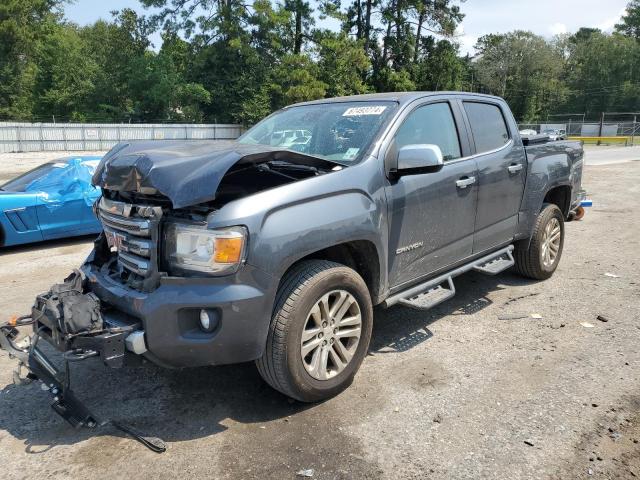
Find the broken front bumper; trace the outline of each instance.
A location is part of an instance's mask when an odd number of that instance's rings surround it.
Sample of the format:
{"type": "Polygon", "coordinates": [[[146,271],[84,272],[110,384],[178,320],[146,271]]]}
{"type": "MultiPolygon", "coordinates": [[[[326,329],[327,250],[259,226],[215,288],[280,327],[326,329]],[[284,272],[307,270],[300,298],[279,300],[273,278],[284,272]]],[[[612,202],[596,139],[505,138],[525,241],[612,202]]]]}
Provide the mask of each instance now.
{"type": "Polygon", "coordinates": [[[127,359],[126,346],[132,342],[126,340],[139,329],[139,323],[123,321],[101,310],[100,302],[95,295],[83,292],[84,276],[75,270],[62,284],[54,285],[49,292],[37,296],[30,316],[23,316],[0,326],[0,347],[20,362],[13,379],[17,383],[24,383],[38,378],[53,396],[52,408],[75,427],[84,426],[92,428],[99,424],[96,419],[75,397],[69,386],[69,362],[75,362],[99,356],[105,364],[112,367],[122,367],[127,359]],[[65,368],[61,372],[38,346],[43,339],[62,352],[65,368]],[[32,327],[33,335],[18,341],[19,327],[32,327]],[[29,373],[24,379],[19,376],[24,367],[29,373]]]}
{"type": "Polygon", "coordinates": [[[261,357],[265,348],[275,293],[278,283],[273,277],[248,264],[234,275],[222,277],[161,277],[159,287],[150,292],[143,292],[129,288],[115,281],[101,268],[88,261],[81,269],[86,277],[87,291],[94,293],[109,314],[139,324],[139,328],[144,334],[145,358],[161,366],[175,368],[230,364],[251,361],[261,357]],[[210,312],[216,327],[206,331],[200,327],[200,313],[203,309],[210,312]]]}
{"type": "MultiPolygon", "coordinates": [[[[52,397],[51,408],[75,428],[85,427],[91,429],[101,427],[112,426],[135,439],[154,452],[161,453],[166,450],[166,446],[160,438],[146,435],[131,427],[112,420],[98,419],[76,396],[71,388],[70,363],[99,356],[108,364],[120,363],[124,358],[125,335],[131,334],[129,327],[116,327],[120,331],[90,332],[72,335],[57,331],[56,326],[49,324],[41,318],[37,320],[30,317],[22,317],[8,324],[0,325],[0,347],[6,351],[9,356],[18,360],[18,367],[14,375],[14,383],[23,384],[36,380],[42,382],[43,389],[49,392],[52,397]],[[38,346],[41,336],[48,335],[51,343],[63,349],[68,348],[63,354],[64,369],[60,370],[45,354],[38,346]],[[17,342],[18,327],[32,325],[35,329],[34,335],[17,342]],[[29,372],[23,379],[19,374],[24,367],[29,372]]],[[[42,317],[42,311],[35,307],[36,314],[42,317]]]]}

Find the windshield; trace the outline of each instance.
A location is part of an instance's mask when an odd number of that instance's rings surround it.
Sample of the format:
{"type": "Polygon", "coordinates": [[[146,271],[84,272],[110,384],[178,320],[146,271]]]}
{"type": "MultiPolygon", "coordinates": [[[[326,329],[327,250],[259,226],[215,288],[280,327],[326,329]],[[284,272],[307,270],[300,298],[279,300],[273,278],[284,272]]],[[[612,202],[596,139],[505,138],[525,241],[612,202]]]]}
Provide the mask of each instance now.
{"type": "MultiPolygon", "coordinates": [[[[59,181],[61,172],[69,167],[69,162],[66,158],[60,160],[43,164],[0,186],[0,190],[11,192],[24,192],[39,191],[46,187],[49,183],[59,181]],[[52,182],[47,182],[49,178],[52,182]]],[[[88,170],[90,176],[96,169],[99,159],[82,161],[80,165],[88,170]]]]}
{"type": "Polygon", "coordinates": [[[306,105],[281,110],[266,118],[245,133],[238,141],[244,144],[258,144],[284,148],[345,164],[350,164],[359,161],[381,127],[396,108],[396,102],[353,102],[306,105]]]}
{"type": "Polygon", "coordinates": [[[57,168],[65,168],[67,164],[61,163],[47,163],[37,167],[34,169],[8,182],[0,187],[1,190],[13,192],[26,192],[29,185],[42,177],[47,175],[57,168]]]}

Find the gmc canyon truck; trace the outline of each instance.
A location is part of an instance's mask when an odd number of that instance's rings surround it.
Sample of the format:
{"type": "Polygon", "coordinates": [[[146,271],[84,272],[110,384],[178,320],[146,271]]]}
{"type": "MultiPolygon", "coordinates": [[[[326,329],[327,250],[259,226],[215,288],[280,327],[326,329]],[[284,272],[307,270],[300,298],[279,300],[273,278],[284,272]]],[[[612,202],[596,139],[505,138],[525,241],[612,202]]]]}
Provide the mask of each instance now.
{"type": "Polygon", "coordinates": [[[97,421],[69,390],[68,379],[37,345],[42,339],[63,352],[66,362],[98,357],[111,368],[135,364],[144,358],[161,366],[176,368],[254,361],[264,381],[282,393],[303,402],[320,401],[343,391],[352,381],[367,352],[372,331],[373,307],[399,305],[425,310],[455,295],[453,278],[470,270],[493,275],[513,266],[525,277],[542,280],[552,276],[561,258],[566,223],[580,206],[583,151],[580,142],[549,142],[543,137],[521,138],[506,101],[480,94],[413,92],[364,95],[300,103],[273,113],[234,142],[200,141],[147,141],[118,143],[101,161],[92,180],[103,192],[94,209],[104,228],[81,269],[37,299],[30,316],[20,317],[2,328],[1,344],[53,393],[54,409],[73,424],[93,426],[97,421]],[[33,336],[18,340],[16,326],[33,325],[33,336]]]}

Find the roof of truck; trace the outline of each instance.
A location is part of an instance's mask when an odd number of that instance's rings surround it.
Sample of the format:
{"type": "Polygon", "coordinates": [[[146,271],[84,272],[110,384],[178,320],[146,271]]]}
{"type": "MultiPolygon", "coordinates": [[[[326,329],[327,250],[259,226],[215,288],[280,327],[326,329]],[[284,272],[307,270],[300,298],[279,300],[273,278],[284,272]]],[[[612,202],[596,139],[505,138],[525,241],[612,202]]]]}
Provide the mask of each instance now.
{"type": "Polygon", "coordinates": [[[420,98],[433,95],[460,95],[460,96],[496,99],[500,99],[500,97],[490,95],[475,93],[455,91],[415,91],[413,92],[390,92],[348,96],[320,99],[306,102],[302,102],[291,105],[292,106],[332,103],[347,102],[361,102],[392,101],[397,102],[400,104],[406,104],[420,98]]]}

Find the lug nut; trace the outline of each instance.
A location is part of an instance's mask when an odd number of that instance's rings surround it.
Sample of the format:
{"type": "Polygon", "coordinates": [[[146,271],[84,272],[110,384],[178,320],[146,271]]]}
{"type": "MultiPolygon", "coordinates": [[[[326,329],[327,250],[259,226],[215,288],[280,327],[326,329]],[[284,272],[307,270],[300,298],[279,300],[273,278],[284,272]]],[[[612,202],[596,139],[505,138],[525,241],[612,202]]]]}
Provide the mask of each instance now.
{"type": "Polygon", "coordinates": [[[324,336],[322,332],[321,331],[318,335],[318,338],[322,338],[324,336]]]}
{"type": "Polygon", "coordinates": [[[334,343],[334,339],[332,337],[330,340],[330,344],[333,344],[334,343]]]}
{"type": "Polygon", "coordinates": [[[327,326],[327,322],[323,322],[322,325],[323,328],[326,328],[327,326]]]}
{"type": "Polygon", "coordinates": [[[338,333],[338,329],[336,328],[334,328],[333,333],[336,334],[338,333]]]}
{"type": "Polygon", "coordinates": [[[323,346],[326,346],[327,345],[327,341],[325,339],[322,343],[323,346]]]}

